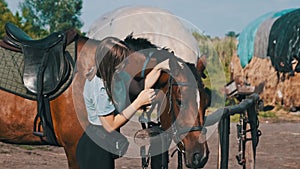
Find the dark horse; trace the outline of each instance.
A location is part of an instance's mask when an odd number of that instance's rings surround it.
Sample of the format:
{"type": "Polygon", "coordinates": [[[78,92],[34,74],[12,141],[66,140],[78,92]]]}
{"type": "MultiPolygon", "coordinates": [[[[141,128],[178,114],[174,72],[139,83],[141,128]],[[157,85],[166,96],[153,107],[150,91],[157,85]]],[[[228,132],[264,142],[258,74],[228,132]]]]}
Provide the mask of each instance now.
{"type": "MultiPolygon", "coordinates": [[[[162,113],[160,117],[163,129],[176,128],[175,135],[180,139],[184,146],[181,150],[184,151],[186,166],[193,168],[204,167],[208,157],[208,150],[206,141],[201,142],[200,138],[202,137],[201,130],[204,123],[204,114],[207,103],[206,96],[202,89],[203,88],[200,77],[194,66],[186,66],[187,64],[180,65],[175,61],[172,67],[178,69],[171,79],[167,73],[163,73],[158,82],[162,90],[170,96],[164,100],[165,95],[161,95],[162,103],[167,107],[162,113]],[[185,74],[191,70],[195,76],[190,77],[185,74]],[[201,100],[197,101],[197,91],[198,87],[201,100]],[[196,77],[197,85],[189,83],[196,77]],[[174,117],[176,117],[176,123],[174,123],[174,117]],[[196,116],[195,118],[190,118],[196,116]],[[185,136],[184,138],[179,138],[185,136]]],[[[76,68],[71,75],[71,82],[60,94],[52,98],[50,102],[50,115],[52,119],[52,127],[56,146],[60,146],[64,148],[68,161],[68,166],[73,169],[78,168],[75,154],[78,141],[83,133],[88,121],[87,120],[86,112],[82,94],[86,77],[90,69],[94,64],[94,58],[97,46],[100,42],[77,34],[70,36],[66,33],[66,37],[65,46],[74,42],[77,55],[76,60],[76,68]]],[[[36,122],[36,116],[38,107],[36,103],[36,99],[31,99],[15,91],[7,90],[0,90],[1,107],[0,110],[0,140],[3,142],[17,144],[48,144],[47,138],[40,136],[33,135],[33,129],[36,122]]],[[[5,53],[7,52],[13,55],[22,55],[21,50],[10,44],[1,44],[0,50],[5,53]]],[[[50,43],[43,43],[52,38],[48,38],[36,41],[30,39],[20,43],[27,43],[35,45],[39,43],[45,44],[42,48],[47,48],[50,43]]],[[[148,73],[154,65],[150,64],[157,64],[156,61],[149,63],[145,73],[148,73]]],[[[145,58],[137,58],[136,62],[145,63],[145,58]]],[[[3,54],[0,58],[10,57],[3,54]]],[[[199,66],[199,70],[203,71],[203,67],[199,66]]],[[[202,65],[200,59],[198,65],[202,65]]]]}

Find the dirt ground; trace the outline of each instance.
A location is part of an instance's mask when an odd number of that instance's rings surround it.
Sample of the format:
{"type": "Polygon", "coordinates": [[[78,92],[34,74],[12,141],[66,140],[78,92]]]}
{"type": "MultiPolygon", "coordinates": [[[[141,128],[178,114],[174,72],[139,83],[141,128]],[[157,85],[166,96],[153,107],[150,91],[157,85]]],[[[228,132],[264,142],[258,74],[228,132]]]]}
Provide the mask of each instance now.
{"type": "MultiPolygon", "coordinates": [[[[257,164],[256,162],[257,169],[300,169],[300,121],[296,120],[289,122],[280,120],[275,122],[268,119],[260,119],[260,130],[263,132],[257,149],[257,164]]],[[[0,143],[0,169],[51,169],[55,168],[60,169],[67,169],[67,161],[63,149],[59,147],[47,146],[37,146],[15,145],[0,143]]],[[[242,167],[238,165],[235,156],[238,152],[237,148],[236,131],[236,124],[231,122],[229,169],[237,169],[242,167]]],[[[217,169],[217,149],[218,145],[217,138],[217,131],[215,131],[208,140],[209,148],[211,153],[210,154],[209,160],[204,169],[217,169]]],[[[124,158],[126,157],[116,160],[116,169],[132,169],[141,168],[141,160],[138,158],[124,158]]],[[[177,167],[177,155],[170,157],[169,168],[173,169],[177,167]]]]}

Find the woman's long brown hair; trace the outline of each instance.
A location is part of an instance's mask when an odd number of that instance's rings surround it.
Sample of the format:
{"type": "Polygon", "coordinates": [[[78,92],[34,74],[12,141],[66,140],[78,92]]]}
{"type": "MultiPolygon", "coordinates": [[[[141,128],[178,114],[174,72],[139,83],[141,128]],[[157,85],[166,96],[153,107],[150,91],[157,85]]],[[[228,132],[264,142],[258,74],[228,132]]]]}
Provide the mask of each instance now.
{"type": "Polygon", "coordinates": [[[97,47],[95,60],[97,71],[96,75],[101,78],[103,79],[109,98],[113,101],[112,97],[111,88],[111,84],[113,76],[116,70],[118,65],[128,56],[132,53],[134,52],[128,48],[123,41],[117,38],[113,37],[107,37],[101,41],[98,47],[97,47]]]}

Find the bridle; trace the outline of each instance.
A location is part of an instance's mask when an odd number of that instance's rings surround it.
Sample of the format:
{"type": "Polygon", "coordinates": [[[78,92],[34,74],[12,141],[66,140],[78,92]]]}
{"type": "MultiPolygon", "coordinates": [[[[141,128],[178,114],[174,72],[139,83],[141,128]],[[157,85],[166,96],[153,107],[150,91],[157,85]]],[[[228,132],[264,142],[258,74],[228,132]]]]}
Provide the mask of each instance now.
{"type": "MultiPolygon", "coordinates": [[[[197,87],[199,90],[200,92],[201,84],[203,84],[197,81],[197,85],[186,82],[175,81],[171,74],[169,75],[168,84],[169,86],[166,95],[169,100],[169,108],[168,113],[171,114],[172,118],[171,130],[174,142],[177,143],[177,150],[182,153],[185,153],[183,140],[179,137],[190,132],[196,131],[200,131],[203,133],[201,134],[206,134],[207,130],[207,129],[199,124],[200,125],[194,126],[179,126],[176,122],[176,118],[175,113],[173,108],[172,93],[173,86],[184,86],[197,87]]],[[[154,52],[150,51],[147,56],[146,54],[146,59],[143,66],[142,71],[142,77],[146,76],[145,75],[146,66],[148,65],[149,61],[154,53],[154,52]]],[[[182,62],[184,61],[180,61],[178,62],[182,62]]],[[[177,104],[176,100],[175,103],[176,104],[177,104]]],[[[179,105],[178,105],[179,107],[181,106],[179,105]]]]}
{"type": "MultiPolygon", "coordinates": [[[[169,109],[167,113],[171,116],[171,125],[169,129],[165,134],[165,135],[170,142],[172,137],[173,137],[173,141],[178,145],[172,154],[171,157],[177,152],[178,156],[178,168],[182,168],[182,154],[185,154],[185,146],[183,142],[180,138],[181,136],[190,132],[197,131],[201,131],[204,136],[208,130],[198,122],[198,125],[184,126],[180,126],[176,121],[176,117],[177,119],[173,106],[177,104],[180,108],[181,105],[178,105],[177,101],[173,101],[172,96],[173,85],[174,86],[179,86],[183,87],[184,86],[195,87],[199,89],[199,95],[203,86],[201,81],[197,77],[196,84],[192,84],[191,82],[185,81],[176,81],[172,77],[171,73],[169,72],[169,78],[167,84],[163,88],[167,89],[165,97],[167,102],[169,102],[169,109]]],[[[147,167],[149,163],[148,159],[146,158],[147,156],[145,152],[145,146],[141,146],[140,149],[141,154],[142,158],[142,164],[143,168],[147,168],[147,167]]],[[[148,53],[150,54],[146,55],[146,59],[143,66],[141,75],[144,79],[145,76],[145,71],[151,57],[152,57],[153,53],[148,53]]],[[[146,121],[148,121],[144,119],[144,116],[145,110],[140,117],[139,120],[141,123],[144,130],[146,127],[146,121]]],[[[161,125],[160,121],[157,124],[161,125]]],[[[149,121],[148,123],[148,128],[149,126],[149,121]]]]}
{"type": "MultiPolygon", "coordinates": [[[[173,104],[172,94],[173,86],[186,86],[195,87],[195,85],[192,84],[188,82],[175,82],[174,77],[173,79],[171,75],[169,77],[169,87],[167,92],[167,96],[169,100],[169,114],[171,115],[172,121],[171,128],[173,136],[174,142],[177,143],[177,150],[181,153],[185,153],[184,144],[180,136],[186,134],[190,132],[196,131],[200,131],[203,133],[201,134],[206,134],[207,130],[207,129],[199,124],[200,125],[194,126],[179,126],[176,122],[176,118],[173,106],[174,102],[173,104]]],[[[175,100],[175,104],[180,107],[176,101],[175,100]]],[[[198,85],[196,86],[197,87],[198,87],[198,85]]]]}

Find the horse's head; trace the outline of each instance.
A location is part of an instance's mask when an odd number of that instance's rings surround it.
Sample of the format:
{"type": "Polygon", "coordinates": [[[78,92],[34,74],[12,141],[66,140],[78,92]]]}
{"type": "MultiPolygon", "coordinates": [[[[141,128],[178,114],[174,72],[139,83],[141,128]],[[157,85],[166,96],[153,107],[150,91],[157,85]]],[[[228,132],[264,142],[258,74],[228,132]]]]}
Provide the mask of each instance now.
{"type": "Polygon", "coordinates": [[[175,57],[170,60],[170,75],[168,78],[168,87],[166,97],[168,97],[167,102],[169,109],[164,112],[161,116],[162,125],[165,130],[167,129],[172,131],[174,140],[177,144],[178,150],[184,154],[186,166],[190,168],[202,168],[208,160],[209,152],[205,136],[206,130],[204,127],[204,117],[206,106],[206,94],[204,93],[202,81],[199,73],[194,65],[186,63],[175,57]]]}
{"type": "Polygon", "coordinates": [[[138,55],[127,61],[128,67],[136,67],[140,65],[135,76],[140,77],[144,74],[146,75],[156,65],[166,60],[169,60],[169,64],[170,70],[162,73],[154,88],[160,89],[157,97],[157,101],[160,106],[158,112],[160,112],[160,121],[164,130],[169,131],[177,144],[179,150],[184,154],[186,166],[192,168],[199,168],[204,166],[208,159],[209,151],[205,137],[206,129],[202,127],[204,126],[204,120],[205,110],[207,106],[207,96],[204,89],[201,77],[205,77],[203,71],[205,68],[205,58],[200,58],[197,66],[185,62],[167,50],[163,49],[159,49],[154,45],[148,42],[144,39],[134,39],[128,36],[125,42],[137,51],[144,53],[145,57],[138,57],[138,55]]]}

